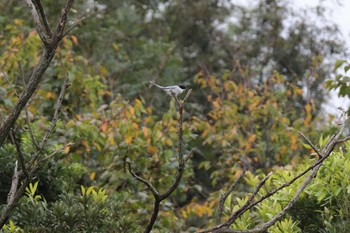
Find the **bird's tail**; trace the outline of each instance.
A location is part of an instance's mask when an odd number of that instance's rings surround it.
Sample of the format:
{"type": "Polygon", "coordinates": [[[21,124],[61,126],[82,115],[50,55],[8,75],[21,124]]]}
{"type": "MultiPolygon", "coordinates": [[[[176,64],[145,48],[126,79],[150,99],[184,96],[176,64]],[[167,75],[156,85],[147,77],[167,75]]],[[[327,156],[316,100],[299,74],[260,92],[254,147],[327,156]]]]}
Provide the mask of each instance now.
{"type": "Polygon", "coordinates": [[[151,81],[149,81],[150,84],[162,89],[164,88],[164,87],[157,84],[151,81]]]}

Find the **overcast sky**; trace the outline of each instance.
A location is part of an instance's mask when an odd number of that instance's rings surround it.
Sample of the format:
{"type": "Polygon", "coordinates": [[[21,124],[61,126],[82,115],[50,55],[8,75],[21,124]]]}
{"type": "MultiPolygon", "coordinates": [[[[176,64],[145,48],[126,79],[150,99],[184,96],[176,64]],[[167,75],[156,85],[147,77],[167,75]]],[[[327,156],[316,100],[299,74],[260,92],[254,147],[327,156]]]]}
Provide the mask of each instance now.
{"type": "MultiPolygon", "coordinates": [[[[290,2],[297,8],[295,9],[302,8],[304,9],[309,7],[311,8],[315,6],[321,1],[327,8],[326,17],[327,15],[327,20],[331,21],[337,24],[341,32],[342,38],[345,42],[347,46],[347,50],[350,52],[350,0],[295,0],[290,2]]],[[[339,112],[338,107],[349,108],[350,104],[349,98],[339,98],[336,91],[333,91],[330,98],[328,103],[324,105],[325,109],[325,112],[331,113],[337,115],[339,112]]],[[[235,2],[248,6],[259,2],[256,0],[235,0],[235,2]]],[[[340,58],[345,59],[350,60],[350,58],[340,58]]]]}

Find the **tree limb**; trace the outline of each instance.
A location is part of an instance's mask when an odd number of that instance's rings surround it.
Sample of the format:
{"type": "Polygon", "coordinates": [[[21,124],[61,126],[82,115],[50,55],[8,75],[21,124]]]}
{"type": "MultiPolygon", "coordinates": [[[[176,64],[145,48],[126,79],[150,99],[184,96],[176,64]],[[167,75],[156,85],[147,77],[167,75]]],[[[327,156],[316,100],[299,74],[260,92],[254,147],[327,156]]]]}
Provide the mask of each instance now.
{"type": "MultiPolygon", "coordinates": [[[[44,27],[41,22],[40,19],[40,18],[34,3],[33,4],[32,0],[25,0],[28,7],[31,13],[35,24],[37,29],[38,34],[45,46],[46,47],[50,46],[49,45],[49,43],[47,35],[45,34],[44,27]]],[[[37,0],[37,2],[39,2],[41,1],[37,0]]],[[[40,4],[41,6],[41,3],[40,4]]]]}
{"type": "Polygon", "coordinates": [[[127,162],[131,175],[139,181],[146,185],[148,189],[152,192],[154,199],[154,204],[151,217],[143,233],[148,233],[152,231],[153,226],[157,219],[160,207],[161,202],[170,196],[174,191],[177,187],[180,182],[183,175],[184,170],[186,162],[192,152],[192,149],[187,156],[188,157],[184,157],[183,146],[183,118],[184,104],[192,92],[191,88],[187,93],[187,94],[184,100],[179,100],[174,96],[180,115],[179,120],[178,139],[179,137],[178,156],[178,163],[177,173],[175,179],[171,185],[165,193],[161,194],[157,191],[151,183],[141,177],[137,176],[131,169],[131,165],[127,162]]]}
{"type": "Polygon", "coordinates": [[[63,9],[60,17],[59,22],[57,26],[55,35],[56,35],[58,40],[61,40],[64,36],[64,29],[67,21],[67,17],[68,13],[70,10],[74,1],[75,0],[67,0],[67,1],[63,9]]]}
{"type": "Polygon", "coordinates": [[[34,3],[38,12],[41,17],[42,22],[45,29],[46,33],[50,39],[52,36],[52,32],[49,25],[46,15],[46,14],[43,8],[42,4],[40,0],[34,0],[34,3]]]}

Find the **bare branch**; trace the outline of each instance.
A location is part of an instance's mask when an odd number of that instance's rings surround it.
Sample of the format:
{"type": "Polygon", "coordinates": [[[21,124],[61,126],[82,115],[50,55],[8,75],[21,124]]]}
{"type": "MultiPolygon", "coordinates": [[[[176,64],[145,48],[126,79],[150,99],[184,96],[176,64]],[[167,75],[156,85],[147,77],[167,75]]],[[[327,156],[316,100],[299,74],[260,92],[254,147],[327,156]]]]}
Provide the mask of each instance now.
{"type": "Polygon", "coordinates": [[[16,161],[15,164],[14,172],[13,174],[11,186],[10,190],[8,194],[7,201],[7,203],[11,203],[14,199],[17,189],[19,179],[18,170],[18,161],[16,161]]]}
{"type": "Polygon", "coordinates": [[[37,11],[38,9],[39,14],[41,17],[43,24],[44,27],[47,35],[50,37],[52,36],[52,32],[49,25],[46,15],[45,11],[44,10],[40,0],[34,0],[34,4],[35,4],[37,11]]]}
{"type": "Polygon", "coordinates": [[[45,134],[42,140],[39,145],[39,149],[42,150],[54,128],[56,125],[58,119],[58,115],[60,111],[66,88],[67,88],[71,85],[68,83],[69,79],[70,78],[66,78],[63,84],[62,84],[60,93],[55,106],[55,109],[52,121],[45,134]]]}
{"type": "Polygon", "coordinates": [[[67,0],[67,1],[63,9],[60,17],[59,22],[57,26],[55,36],[57,36],[58,41],[64,37],[64,30],[67,20],[67,15],[71,8],[74,1],[75,0],[67,0]]]}
{"type": "Polygon", "coordinates": [[[57,154],[62,151],[66,148],[70,146],[74,145],[74,143],[67,143],[67,144],[58,149],[54,151],[50,154],[45,157],[38,162],[41,163],[47,160],[48,160],[53,157],[57,154]]]}
{"type": "Polygon", "coordinates": [[[184,99],[183,98],[182,103],[185,103],[192,93],[192,89],[189,89],[189,90],[186,95],[184,99]]]}
{"type": "Polygon", "coordinates": [[[66,29],[68,30],[64,32],[63,37],[64,37],[68,34],[79,24],[84,20],[86,19],[86,16],[83,16],[83,17],[77,20],[76,21],[69,29],[66,29]]]}
{"type": "MultiPolygon", "coordinates": [[[[39,147],[38,143],[35,138],[31,125],[29,117],[28,108],[26,104],[24,108],[25,108],[26,122],[28,127],[32,142],[35,145],[36,149],[39,149],[39,147]]],[[[22,79],[24,87],[25,86],[26,86],[25,80],[24,73],[22,65],[22,64],[19,60],[18,64],[20,71],[20,75],[22,79]]]]}
{"type": "Polygon", "coordinates": [[[25,108],[26,121],[29,131],[31,138],[31,139],[33,143],[37,150],[38,148],[39,150],[39,145],[36,139],[35,140],[35,136],[32,129],[29,117],[28,109],[26,105],[25,108]]]}
{"type": "Polygon", "coordinates": [[[128,166],[129,171],[132,175],[135,178],[139,181],[145,184],[152,193],[155,198],[155,199],[159,199],[160,195],[156,189],[155,189],[151,183],[139,176],[134,173],[131,168],[131,164],[128,162],[126,162],[128,166]]]}
{"type": "Polygon", "coordinates": [[[222,193],[219,202],[219,204],[217,212],[216,224],[220,224],[222,216],[223,208],[224,204],[226,200],[237,184],[243,177],[245,175],[246,171],[247,170],[243,170],[243,171],[235,181],[233,182],[225,193],[222,193]]]}
{"type": "Polygon", "coordinates": [[[346,142],[346,141],[350,140],[350,136],[347,136],[347,137],[337,140],[336,144],[337,142],[337,144],[346,142]]]}
{"type": "Polygon", "coordinates": [[[298,131],[299,135],[309,144],[307,145],[310,145],[312,149],[316,152],[319,158],[322,158],[322,156],[319,151],[315,146],[302,132],[298,131]]]}
{"type": "Polygon", "coordinates": [[[44,28],[40,20],[40,18],[36,8],[32,0],[25,0],[29,9],[31,13],[35,24],[37,29],[37,31],[41,39],[45,46],[46,47],[48,46],[49,42],[46,35],[44,31],[44,28]]]}

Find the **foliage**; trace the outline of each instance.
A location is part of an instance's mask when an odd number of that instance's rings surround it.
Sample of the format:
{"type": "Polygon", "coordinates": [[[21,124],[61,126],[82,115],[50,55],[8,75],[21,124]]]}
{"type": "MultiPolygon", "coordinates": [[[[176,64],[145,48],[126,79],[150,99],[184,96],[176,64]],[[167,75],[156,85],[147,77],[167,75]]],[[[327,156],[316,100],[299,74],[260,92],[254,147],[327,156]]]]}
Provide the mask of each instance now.
{"type": "Polygon", "coordinates": [[[287,103],[292,99],[297,100],[303,92],[299,87],[287,81],[286,77],[275,71],[272,76],[265,81],[262,86],[248,87],[241,83],[237,82],[228,70],[220,78],[213,76],[206,76],[200,73],[193,80],[204,89],[208,89],[211,94],[207,96],[207,103],[211,106],[212,110],[202,117],[193,116],[192,129],[199,134],[202,141],[202,147],[211,149],[203,150],[203,160],[198,167],[207,170],[214,170],[212,176],[214,184],[226,174],[231,174],[240,169],[239,165],[248,168],[268,168],[275,164],[283,165],[289,163],[291,159],[295,162],[299,159],[302,149],[298,137],[297,130],[311,131],[317,121],[313,116],[314,102],[306,103],[302,112],[298,112],[287,103]],[[218,161],[214,164],[210,163],[213,159],[218,161]]]}
{"type": "MultiPolygon", "coordinates": [[[[225,203],[225,215],[240,206],[266,171],[272,170],[274,174],[259,195],[291,178],[310,162],[302,145],[297,134],[298,129],[306,133],[315,142],[321,133],[335,130],[321,120],[320,109],[325,99],[322,84],[331,71],[326,62],[332,55],[341,53],[341,39],[327,36],[336,34],[333,27],[320,28],[309,21],[308,14],[297,16],[291,27],[285,28],[285,21],[294,14],[286,0],[262,2],[251,8],[233,5],[228,1],[191,1],[185,4],[182,0],[169,1],[76,1],[73,12],[76,17],[86,13],[89,18],[63,40],[37,91],[17,121],[13,130],[20,143],[25,160],[29,161],[36,152],[35,139],[41,138],[52,119],[53,108],[62,84],[67,76],[71,85],[65,94],[59,122],[49,139],[47,148],[40,155],[41,160],[69,142],[75,143],[50,159],[39,169],[2,232],[142,232],[152,209],[152,197],[142,184],[133,179],[126,167],[126,162],[130,162],[135,172],[151,183],[161,192],[172,183],[177,168],[178,122],[179,116],[173,99],[144,84],[150,79],[162,85],[184,82],[195,91],[187,103],[184,118],[184,139],[186,152],[193,148],[195,152],[186,167],[184,176],[174,194],[162,204],[154,232],[172,232],[191,231],[208,226],[215,218],[219,189],[231,183],[246,167],[252,171],[245,176],[245,180],[225,203]],[[226,22],[232,14],[237,18],[234,22],[226,22]]],[[[314,232],[322,227],[327,232],[345,232],[349,212],[347,174],[349,144],[344,150],[333,154],[308,189],[285,218],[269,229],[269,232],[314,232]],[[315,221],[309,222],[304,216],[315,215],[315,221]]],[[[42,52],[42,45],[25,8],[16,1],[10,1],[8,5],[0,3],[0,8],[5,15],[0,18],[0,126],[7,117],[39,59],[42,52]]],[[[283,207],[296,190],[297,182],[261,204],[250,212],[245,213],[233,226],[239,229],[253,228],[252,219],[259,223],[268,220],[283,207]]],[[[15,145],[8,140],[0,150],[0,209],[4,209],[17,155],[15,145]]],[[[339,95],[348,96],[347,75],[341,75],[326,84],[331,88],[340,88],[339,95]]],[[[43,4],[50,22],[55,21],[52,17],[60,11],[62,3],[45,0],[43,4]]],[[[348,72],[349,64],[345,61],[338,61],[334,66],[348,72]]]]}
{"type": "Polygon", "coordinates": [[[127,197],[126,193],[121,193],[107,194],[106,190],[101,188],[97,189],[92,186],[88,188],[81,186],[81,194],[68,193],[60,196],[58,200],[49,204],[42,196],[36,194],[37,190],[38,182],[34,185],[30,184],[30,186],[26,191],[26,197],[21,199],[20,205],[12,217],[25,232],[66,232],[67,230],[71,232],[140,232],[139,226],[132,221],[126,205],[127,197]],[[129,215],[129,219],[125,218],[129,215]]]}
{"type": "Polygon", "coordinates": [[[339,89],[338,94],[338,96],[343,97],[349,97],[350,95],[350,89],[349,84],[350,78],[347,74],[350,68],[350,64],[348,61],[344,60],[337,60],[335,63],[334,68],[334,72],[337,72],[335,79],[330,79],[325,82],[325,86],[329,89],[332,90],[339,89]]]}

